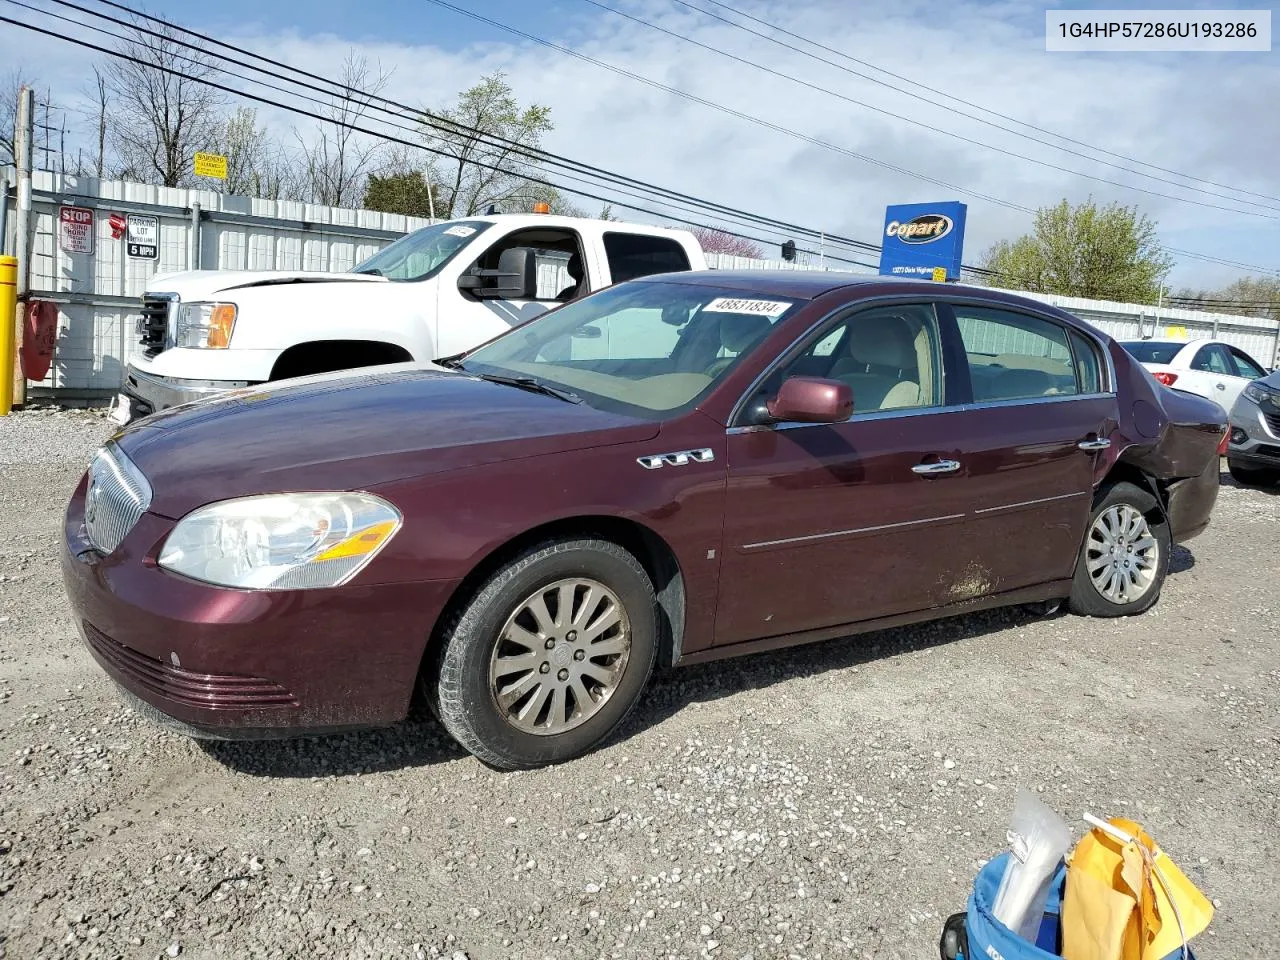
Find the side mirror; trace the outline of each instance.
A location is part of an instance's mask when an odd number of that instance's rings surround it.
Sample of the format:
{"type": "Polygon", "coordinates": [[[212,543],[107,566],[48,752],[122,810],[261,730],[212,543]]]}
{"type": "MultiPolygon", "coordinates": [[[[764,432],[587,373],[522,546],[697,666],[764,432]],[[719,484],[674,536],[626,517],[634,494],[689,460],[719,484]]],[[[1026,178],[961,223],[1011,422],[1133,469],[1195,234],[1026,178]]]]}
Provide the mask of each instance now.
{"type": "Polygon", "coordinates": [[[497,269],[472,269],[458,279],[458,288],[482,299],[524,300],[536,298],[537,286],[537,264],[533,249],[526,247],[511,247],[500,252],[497,269]]]}
{"type": "Polygon", "coordinates": [[[814,377],[790,377],[783,382],[776,396],[765,403],[770,420],[777,422],[823,423],[837,423],[847,421],[855,408],[852,387],[841,381],[814,377]]]}

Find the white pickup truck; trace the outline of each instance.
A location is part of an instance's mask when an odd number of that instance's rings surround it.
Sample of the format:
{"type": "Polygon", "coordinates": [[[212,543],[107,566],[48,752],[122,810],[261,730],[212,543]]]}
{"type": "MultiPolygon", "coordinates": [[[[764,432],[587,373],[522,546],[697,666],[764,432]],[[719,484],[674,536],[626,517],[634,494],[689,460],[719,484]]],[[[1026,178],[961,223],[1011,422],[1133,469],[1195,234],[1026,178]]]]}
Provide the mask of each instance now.
{"type": "Polygon", "coordinates": [[[123,389],[112,408],[112,418],[121,424],[159,410],[238,387],[304,375],[386,363],[433,360],[463,352],[562,303],[611,284],[651,274],[707,268],[701,247],[689,232],[610,221],[533,214],[481,216],[435,224],[401,238],[346,273],[222,271],[194,271],[155,277],[144,296],[139,327],[144,356],[128,365],[123,389]]]}

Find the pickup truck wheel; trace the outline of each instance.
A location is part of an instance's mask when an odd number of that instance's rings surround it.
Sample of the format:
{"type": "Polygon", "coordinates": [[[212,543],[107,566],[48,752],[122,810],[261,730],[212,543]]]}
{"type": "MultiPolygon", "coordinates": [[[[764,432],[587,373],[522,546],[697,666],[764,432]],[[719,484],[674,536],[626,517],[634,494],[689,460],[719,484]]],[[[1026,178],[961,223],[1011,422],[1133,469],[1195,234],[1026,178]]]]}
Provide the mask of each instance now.
{"type": "Polygon", "coordinates": [[[1273,484],[1280,480],[1280,470],[1275,470],[1263,468],[1250,468],[1238,465],[1228,457],[1228,470],[1233,479],[1242,485],[1264,486],[1273,484]]]}
{"type": "Polygon", "coordinates": [[[1167,573],[1173,546],[1170,531],[1154,495],[1128,482],[1119,482],[1104,490],[1095,503],[1078,560],[1069,601],[1071,611],[1082,616],[1113,617],[1137,614],[1149,609],[1158,599],[1167,573]]]}
{"type": "Polygon", "coordinates": [[[531,768],[564,761],[585,753],[608,737],[634,707],[651,673],[657,650],[657,607],[653,586],[637,559],[616,544],[594,538],[546,542],[527,551],[488,579],[444,633],[433,697],[442,724],[459,743],[487,765],[504,769],[531,768]]]}

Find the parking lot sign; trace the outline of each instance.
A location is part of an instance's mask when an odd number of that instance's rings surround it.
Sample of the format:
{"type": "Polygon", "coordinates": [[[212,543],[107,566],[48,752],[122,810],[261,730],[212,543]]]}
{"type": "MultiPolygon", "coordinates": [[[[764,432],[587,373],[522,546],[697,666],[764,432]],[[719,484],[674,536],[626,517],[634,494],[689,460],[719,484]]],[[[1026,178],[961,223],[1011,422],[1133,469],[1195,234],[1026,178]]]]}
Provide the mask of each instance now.
{"type": "Polygon", "coordinates": [[[127,218],[125,235],[127,256],[131,258],[158,260],[158,217],[129,214],[127,218]]]}

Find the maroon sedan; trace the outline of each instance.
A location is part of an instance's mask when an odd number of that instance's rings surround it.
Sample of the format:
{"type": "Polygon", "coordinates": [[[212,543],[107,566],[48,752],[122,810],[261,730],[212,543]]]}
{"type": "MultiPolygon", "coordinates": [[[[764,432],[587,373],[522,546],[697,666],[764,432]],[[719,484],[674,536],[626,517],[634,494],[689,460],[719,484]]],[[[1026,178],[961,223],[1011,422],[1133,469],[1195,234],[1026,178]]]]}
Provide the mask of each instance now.
{"type": "Polygon", "coordinates": [[[706,272],[655,277],[622,284],[547,314],[459,358],[266,385],[152,416],[121,432],[99,452],[71,499],[65,523],[65,585],[89,648],[110,677],[147,706],[196,737],[284,736],[399,721],[420,688],[452,736],[487,763],[512,769],[565,760],[606,739],[637,701],[655,664],[684,665],[1007,604],[1066,601],[1074,612],[1100,617],[1140,613],[1157,601],[1175,543],[1203,531],[1216,496],[1224,413],[1215,403],[1162,388],[1116,344],[1066,312],[998,291],[832,274],[706,272]]]}

